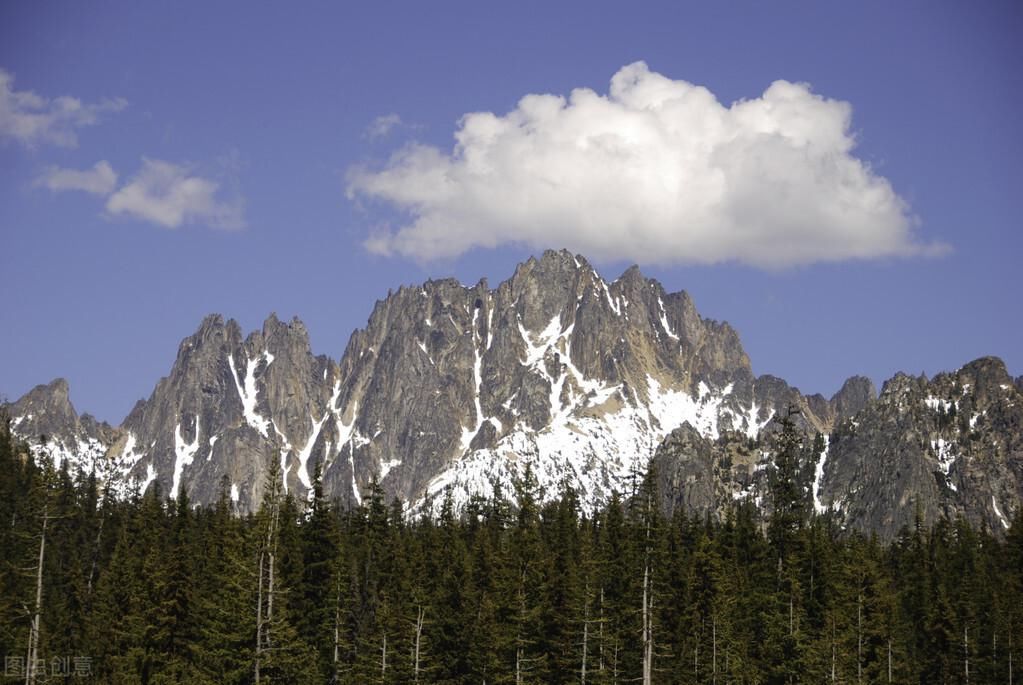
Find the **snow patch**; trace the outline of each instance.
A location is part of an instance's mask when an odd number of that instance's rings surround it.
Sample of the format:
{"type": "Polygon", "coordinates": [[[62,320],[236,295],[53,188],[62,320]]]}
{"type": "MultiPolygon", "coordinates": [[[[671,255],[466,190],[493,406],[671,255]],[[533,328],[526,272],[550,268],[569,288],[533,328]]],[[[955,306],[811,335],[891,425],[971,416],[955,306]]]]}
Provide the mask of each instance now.
{"type": "Polygon", "coordinates": [[[120,458],[124,460],[133,460],[133,462],[137,462],[141,455],[136,455],[135,450],[137,440],[134,434],[129,433],[129,434],[124,447],[121,453],[120,458]]]}
{"type": "Polygon", "coordinates": [[[1003,514],[998,505],[996,497],[992,494],[992,503],[994,511],[997,516],[1002,524],[1004,529],[1008,530],[1010,527],[1010,525],[1006,518],[1003,514]]]}
{"type": "Polygon", "coordinates": [[[953,400],[942,399],[930,396],[923,400],[926,405],[933,411],[943,411],[947,413],[952,407],[956,407],[956,402],[953,400]]]}
{"type": "Polygon", "coordinates": [[[176,457],[170,495],[170,499],[176,499],[178,495],[181,477],[184,467],[192,464],[195,455],[199,447],[199,440],[200,428],[198,414],[195,419],[195,433],[192,443],[186,443],[181,435],[181,426],[179,422],[176,426],[175,433],[175,451],[176,457]]]}
{"type": "Polygon", "coordinates": [[[358,401],[353,401],[351,419],[350,423],[345,423],[341,412],[336,407],[336,400],[339,393],[339,386],[335,385],[335,392],[330,405],[331,411],[334,412],[338,437],[337,447],[340,453],[346,443],[349,447],[349,460],[352,474],[351,483],[354,500],[361,505],[361,496],[358,489],[355,476],[354,454],[357,447],[369,443],[369,440],[362,436],[356,427],[358,412],[358,401]]]}
{"type": "Polygon", "coordinates": [[[824,468],[827,457],[829,446],[829,435],[824,435],[824,448],[818,456],[817,462],[815,466],[815,477],[812,488],[814,507],[816,513],[821,514],[826,513],[828,508],[820,501],[820,488],[823,480],[824,472],[824,468]]]}
{"type": "Polygon", "coordinates": [[[481,365],[482,361],[478,346],[477,324],[479,309],[473,311],[472,332],[472,342],[474,357],[473,375],[474,387],[475,425],[472,429],[463,427],[460,441],[461,449],[463,453],[469,449],[470,443],[481,427],[484,420],[481,405],[481,365]]]}
{"type": "Polygon", "coordinates": [[[526,346],[526,357],[524,361],[520,360],[523,366],[534,367],[541,363],[549,347],[560,337],[561,331],[560,314],[554,316],[547,325],[544,330],[537,334],[535,344],[533,341],[532,336],[523,326],[519,318],[518,323],[518,328],[521,336],[526,346]]]}
{"type": "Polygon", "coordinates": [[[422,341],[417,340],[417,344],[424,354],[428,359],[432,365],[436,365],[432,357],[429,353],[425,345],[422,341]]]}
{"type": "Polygon", "coordinates": [[[151,483],[155,481],[157,477],[157,473],[152,464],[147,464],[147,474],[145,479],[139,484],[139,494],[144,495],[151,483]]]}
{"type": "Polygon", "coordinates": [[[380,463],[378,475],[378,482],[383,480],[394,467],[400,466],[402,462],[401,460],[394,459],[389,461],[384,461],[380,463]]]}
{"type": "Polygon", "coordinates": [[[311,489],[312,486],[308,470],[308,461],[316,441],[322,428],[328,417],[329,413],[328,411],[318,422],[311,416],[312,431],[304,446],[298,453],[299,464],[298,475],[301,482],[307,489],[311,489]]]}
{"type": "Polygon", "coordinates": [[[748,414],[744,418],[745,425],[743,431],[749,438],[756,438],[772,419],[776,412],[772,409],[765,420],[759,422],[758,418],[760,407],[755,400],[752,400],[748,414]]]}
{"type": "Polygon", "coordinates": [[[607,284],[603,279],[598,279],[602,288],[610,308],[614,311],[617,316],[621,316],[621,309],[620,305],[617,301],[613,300],[607,284]]]}
{"type": "MultiPolygon", "coordinates": [[[[236,389],[242,402],[244,416],[248,424],[257,430],[264,438],[268,437],[269,421],[261,416],[256,410],[257,400],[257,391],[255,372],[259,362],[259,357],[246,360],[246,374],[244,380],[244,386],[240,381],[235,366],[233,355],[229,354],[228,359],[236,389]]],[[[268,366],[275,358],[268,352],[264,352],[262,356],[268,366]]]]}
{"type": "Polygon", "coordinates": [[[492,336],[493,328],[492,330],[493,309],[491,306],[488,310],[487,335],[486,350],[487,348],[488,352],[491,347],[492,343],[492,336]]]}
{"type": "Polygon", "coordinates": [[[947,485],[954,491],[957,491],[957,487],[950,479],[950,471],[952,466],[957,458],[957,456],[953,451],[953,444],[940,438],[931,441],[931,445],[937,457],[939,467],[941,471],[945,476],[947,485]]]}
{"type": "MultiPolygon", "coordinates": [[[[648,379],[649,407],[623,396],[621,386],[606,387],[594,381],[589,381],[568,362],[566,355],[561,358],[579,385],[593,390],[584,400],[571,392],[569,405],[555,413],[550,424],[539,432],[517,426],[493,447],[464,454],[428,484],[425,498],[408,506],[411,511],[420,510],[427,500],[437,508],[449,488],[455,507],[464,506],[471,494],[492,495],[494,481],[507,485],[522,474],[529,463],[545,497],[554,497],[562,481],[570,482],[584,502],[606,501],[613,491],[627,492],[631,473],[646,466],[656,447],[668,432],[687,420],[708,438],[717,436],[716,418],[722,401],[732,390],[731,385],[717,392],[704,385],[699,399],[682,392],[664,388],[654,379],[648,379]],[[623,405],[615,411],[602,414],[580,413],[581,408],[600,405],[617,393],[623,405]]],[[[551,385],[564,389],[569,374],[562,373],[551,385]]],[[[539,337],[547,341],[557,334],[550,324],[539,337]]],[[[537,358],[536,346],[524,335],[531,352],[529,359],[537,358]]]]}
{"type": "Polygon", "coordinates": [[[695,398],[683,391],[662,388],[660,382],[647,374],[648,407],[652,418],[665,433],[681,425],[687,421],[702,435],[714,440],[718,438],[718,417],[723,399],[732,393],[732,383],[725,387],[719,395],[715,395],[706,384],[701,381],[698,386],[699,398],[695,398]]]}
{"type": "Polygon", "coordinates": [[[673,332],[667,319],[664,304],[661,298],[658,296],[658,301],[660,312],[660,322],[664,330],[669,337],[677,341],[681,339],[673,332]]]}

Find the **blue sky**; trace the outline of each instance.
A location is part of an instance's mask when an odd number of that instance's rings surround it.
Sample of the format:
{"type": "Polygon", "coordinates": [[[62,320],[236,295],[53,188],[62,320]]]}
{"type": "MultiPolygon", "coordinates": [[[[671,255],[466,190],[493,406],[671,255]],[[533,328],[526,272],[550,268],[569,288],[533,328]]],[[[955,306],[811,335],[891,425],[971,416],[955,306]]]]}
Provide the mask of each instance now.
{"type": "MultiPolygon", "coordinates": [[[[171,367],[178,344],[208,312],[219,312],[254,330],[271,311],[306,322],[315,352],[336,357],[387,289],[451,274],[466,283],[503,281],[527,255],[564,244],[592,256],[602,274],[615,278],[634,260],[671,290],[688,289],[702,314],[735,325],[757,372],[779,375],[806,392],[835,393],[844,378],[857,373],[882,381],[898,370],[934,374],[987,354],[1002,356],[1013,374],[1023,373],[1023,324],[1019,315],[1023,155],[1019,112],[1023,103],[1023,10],[1015,2],[786,3],[289,3],[55,2],[0,4],[0,233],[4,308],[0,312],[0,393],[11,399],[59,375],[69,379],[76,408],[117,424],[171,367]],[[577,123],[623,129],[632,151],[620,197],[585,173],[614,168],[557,145],[577,123]],[[633,95],[654,81],[677,89],[706,88],[675,134],[671,109],[651,119],[624,95],[609,94],[616,73],[633,95]],[[724,169],[725,200],[705,208],[700,191],[680,204],[666,179],[680,173],[686,188],[716,187],[695,169],[724,169]],[[558,169],[561,192],[517,215],[523,197],[536,197],[536,166],[558,169]],[[814,144],[762,147],[762,127],[788,126],[814,144]],[[476,150],[503,192],[481,196],[468,160],[476,150]],[[544,115],[519,102],[530,93],[565,97],[544,115]],[[737,148],[703,126],[711,115],[739,140],[760,142],[737,148]],[[434,171],[455,179],[442,201],[430,191],[434,171]],[[454,151],[455,135],[493,134],[494,125],[503,133],[454,151]],[[749,116],[734,114],[736,100],[749,100],[749,116]]],[[[624,152],[615,137],[608,158],[624,152]]]]}

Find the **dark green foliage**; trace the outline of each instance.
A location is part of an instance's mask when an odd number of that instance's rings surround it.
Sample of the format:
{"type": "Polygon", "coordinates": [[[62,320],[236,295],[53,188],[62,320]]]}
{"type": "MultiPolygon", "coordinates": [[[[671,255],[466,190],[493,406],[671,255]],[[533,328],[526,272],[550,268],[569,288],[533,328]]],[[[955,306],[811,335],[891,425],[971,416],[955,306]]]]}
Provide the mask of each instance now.
{"type": "Polygon", "coordinates": [[[584,512],[570,486],[546,503],[528,470],[508,502],[502,495],[470,501],[459,514],[448,499],[435,517],[410,518],[373,483],[357,509],[343,510],[323,497],[318,471],[309,507],[272,491],[257,515],[237,517],[225,481],[215,505],[195,508],[184,495],[168,503],[157,488],[126,502],[104,497],[92,478],[78,479],[37,464],[0,426],[0,656],[20,658],[26,653],[33,610],[44,512],[47,525],[40,619],[40,657],[87,657],[94,683],[251,684],[257,656],[256,605],[269,606],[268,559],[273,553],[273,613],[260,654],[261,683],[585,683],[594,684],[641,682],[646,653],[653,683],[967,683],[998,683],[1019,682],[1023,668],[1023,515],[1002,539],[955,521],[908,529],[891,545],[839,531],[829,518],[813,516],[795,482],[806,456],[793,431],[783,422],[771,520],[763,520],[753,504],[742,502],[720,523],[678,515],[666,521],[655,507],[654,474],[638,475],[628,498],[615,497],[600,511],[584,512]]]}

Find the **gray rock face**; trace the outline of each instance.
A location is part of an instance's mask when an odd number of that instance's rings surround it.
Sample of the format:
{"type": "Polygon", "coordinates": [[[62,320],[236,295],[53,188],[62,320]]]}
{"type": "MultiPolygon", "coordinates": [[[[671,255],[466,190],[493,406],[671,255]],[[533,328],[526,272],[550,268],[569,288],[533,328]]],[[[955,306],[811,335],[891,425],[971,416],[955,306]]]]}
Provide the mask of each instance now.
{"type": "Polygon", "coordinates": [[[870,404],[877,396],[876,388],[870,379],[862,376],[855,376],[846,380],[839,392],[832,397],[831,402],[834,409],[835,420],[840,422],[850,418],[870,404]]]}
{"type": "MultiPolygon", "coordinates": [[[[657,475],[665,512],[669,515],[681,508],[688,516],[701,518],[708,515],[720,522],[738,502],[751,501],[766,515],[773,510],[770,485],[775,472],[775,459],[780,448],[779,443],[782,427],[779,419],[790,407],[785,407],[754,437],[726,430],[715,440],[700,434],[687,424],[674,431],[659,445],[652,463],[657,475]]],[[[797,477],[805,493],[805,508],[812,511],[815,492],[813,488],[814,467],[823,445],[823,436],[801,412],[790,416],[801,437],[798,459],[801,466],[797,477]]]]}
{"type": "Polygon", "coordinates": [[[755,377],[735,331],[729,325],[702,318],[687,293],[669,293],[634,267],[609,284],[579,255],[549,251],[520,265],[510,278],[491,290],[484,280],[469,288],[449,279],[402,288],[377,303],[365,328],[354,332],[339,362],[311,354],[306,328],[297,319],[285,324],[272,315],[260,330],[245,336],[236,322],[211,315],[181,345],[171,371],[116,429],[75,414],[62,381],[38,387],[9,408],[16,434],[33,441],[36,451],[103,474],[121,495],[157,486],[170,497],[184,491],[199,504],[213,502],[226,487],[242,513],[259,507],[269,463],[278,463],[288,491],[304,499],[316,468],[321,470],[326,493],[354,505],[372,481],[419,508],[434,506],[449,493],[458,504],[473,494],[488,494],[496,480],[504,488],[529,464],[548,497],[567,479],[589,507],[605,500],[613,490],[628,492],[632,474],[655,459],[667,508],[721,516],[737,501],[749,498],[768,511],[780,412],[796,408],[795,422],[803,437],[801,475],[809,507],[832,512],[848,527],[894,535],[919,506],[927,520],[960,513],[1000,531],[1018,509],[1020,498],[1020,388],[997,359],[984,359],[930,381],[901,375],[887,382],[879,398],[869,378],[851,377],[834,397],[806,396],[776,376],[755,377]],[[47,453],[32,436],[49,435],[47,453]]]}
{"type": "Polygon", "coordinates": [[[257,508],[261,497],[264,474],[271,459],[280,460],[288,489],[308,490],[312,465],[323,458],[328,431],[324,431],[329,417],[325,409],[330,397],[330,380],[336,378],[337,366],[325,358],[311,356],[306,328],[297,319],[285,325],[273,315],[256,331],[243,340],[238,324],[215,315],[205,318],[197,332],[182,342],[171,375],[159,381],[150,399],[139,403],[124,421],[122,438],[110,451],[131,465],[127,476],[142,488],[154,481],[172,498],[183,488],[193,500],[205,503],[216,500],[223,482],[229,484],[231,496],[243,511],[257,508]]]}
{"type": "Polygon", "coordinates": [[[820,506],[837,511],[848,526],[865,531],[877,531],[888,538],[896,534],[903,525],[912,525],[917,512],[928,525],[940,518],[964,517],[971,523],[997,532],[1004,531],[1019,510],[1023,489],[1023,398],[1000,360],[988,357],[976,360],[953,373],[941,373],[931,380],[899,374],[885,384],[878,400],[835,427],[820,477],[820,506]]]}
{"type": "MultiPolygon", "coordinates": [[[[960,516],[997,534],[1004,532],[1019,511],[1023,495],[1023,398],[999,359],[983,358],[932,379],[899,374],[886,383],[879,398],[871,398],[873,387],[867,379],[851,378],[831,401],[836,422],[830,432],[817,430],[813,420],[795,420],[803,435],[799,477],[808,509],[833,516],[845,527],[891,540],[919,516],[925,525],[960,516]]],[[[688,513],[723,517],[733,501],[751,497],[766,514],[771,510],[770,479],[777,450],[778,421],[771,421],[754,440],[744,441],[726,433],[714,441],[685,427],[672,433],[659,447],[655,460],[668,512],[682,506],[688,513]]]]}

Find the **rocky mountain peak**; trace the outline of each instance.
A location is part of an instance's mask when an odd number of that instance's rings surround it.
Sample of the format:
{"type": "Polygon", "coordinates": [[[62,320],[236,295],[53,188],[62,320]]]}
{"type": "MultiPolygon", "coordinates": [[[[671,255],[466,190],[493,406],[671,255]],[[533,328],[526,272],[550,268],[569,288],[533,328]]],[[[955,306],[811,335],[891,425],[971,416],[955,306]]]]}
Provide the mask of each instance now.
{"type": "Polygon", "coordinates": [[[862,376],[854,376],[847,379],[840,390],[830,400],[834,408],[836,420],[842,421],[850,418],[860,411],[877,398],[877,391],[873,383],[869,378],[862,376]]]}
{"type": "Polygon", "coordinates": [[[68,381],[63,378],[57,378],[46,384],[37,385],[18,401],[13,407],[17,416],[25,416],[29,414],[39,417],[37,423],[39,427],[51,426],[54,430],[49,433],[59,433],[65,425],[72,426],[77,423],[78,416],[70,400],[68,381]]]}
{"type": "Polygon", "coordinates": [[[964,388],[975,397],[978,402],[986,404],[1004,395],[1006,389],[1013,386],[1014,382],[1002,360],[996,357],[987,356],[977,359],[961,367],[955,374],[955,380],[960,388],[964,388]]]}
{"type": "Polygon", "coordinates": [[[27,441],[36,453],[48,459],[58,468],[65,465],[74,470],[89,472],[102,467],[102,458],[110,441],[114,439],[116,430],[105,423],[97,422],[90,414],[79,417],[71,401],[68,381],[58,378],[45,385],[38,385],[13,404],[7,407],[13,431],[27,441]]]}

